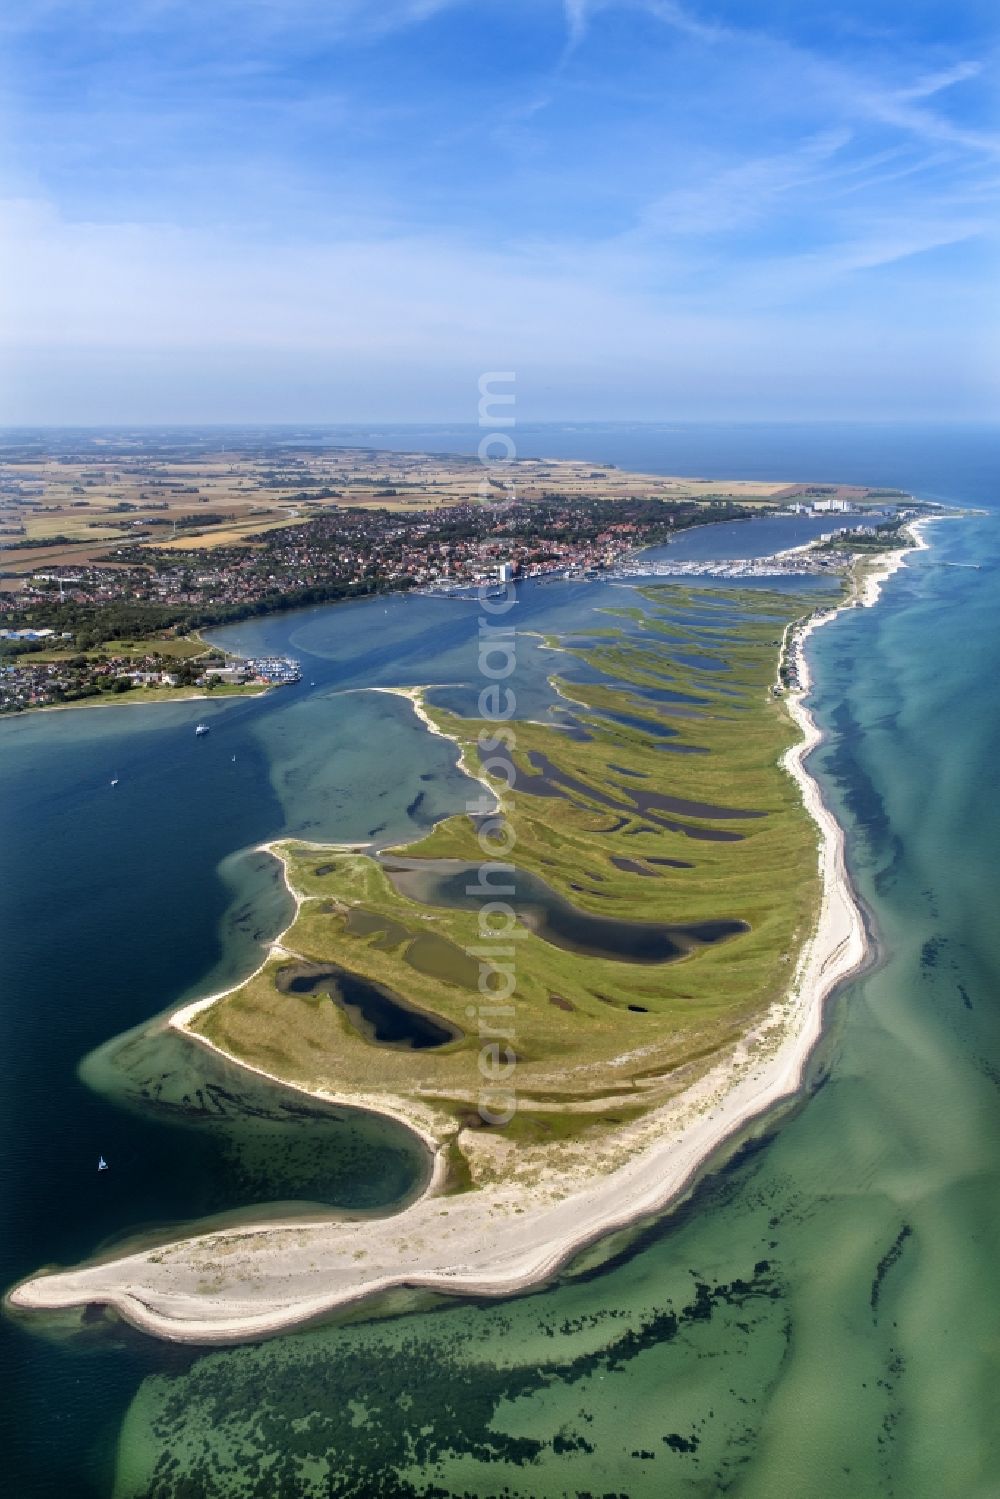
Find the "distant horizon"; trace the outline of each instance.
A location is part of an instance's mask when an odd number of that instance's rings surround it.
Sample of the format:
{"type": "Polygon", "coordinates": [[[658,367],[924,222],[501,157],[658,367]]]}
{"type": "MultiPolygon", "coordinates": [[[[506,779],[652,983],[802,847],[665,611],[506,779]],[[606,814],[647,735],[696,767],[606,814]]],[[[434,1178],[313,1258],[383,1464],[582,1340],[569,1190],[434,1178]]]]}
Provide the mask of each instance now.
{"type": "MultiPolygon", "coordinates": [[[[358,418],[333,420],[304,418],[171,420],[161,419],[66,422],[48,421],[0,422],[0,434],[19,432],[101,432],[157,430],[176,431],[231,431],[273,429],[355,430],[361,428],[400,430],[482,430],[482,424],[465,418],[358,418]]],[[[1000,429],[1000,417],[978,415],[929,417],[919,415],[894,417],[810,416],[786,417],[624,417],[604,418],[515,416],[512,423],[514,430],[551,427],[585,429],[607,427],[637,427],[686,429],[708,427],[791,427],[839,427],[957,428],[972,427],[1000,429]]]]}

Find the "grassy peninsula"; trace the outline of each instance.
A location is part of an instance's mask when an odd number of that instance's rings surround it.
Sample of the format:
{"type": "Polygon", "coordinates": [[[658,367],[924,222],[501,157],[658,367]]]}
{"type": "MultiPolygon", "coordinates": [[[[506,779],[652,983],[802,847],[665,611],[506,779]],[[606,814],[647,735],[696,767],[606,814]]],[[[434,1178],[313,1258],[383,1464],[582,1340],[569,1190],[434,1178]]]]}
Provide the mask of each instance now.
{"type": "MultiPolygon", "coordinates": [[[[343,1215],[310,1223],[255,1221],[23,1281],[8,1297],[12,1308],[58,1310],[101,1302],[155,1336],[206,1344],[260,1337],[404,1288],[498,1297],[538,1284],[588,1244],[664,1209],[726,1140],[796,1091],[820,1031],[826,997],[865,961],[869,943],[845,868],[843,835],[803,762],[822,737],[803,698],[810,685],[805,639],[839,610],[817,605],[817,595],[670,586],[646,588],[586,637],[548,638],[563,723],[514,723],[514,782],[480,757],[476,722],[442,711],[427,689],[402,689],[431,731],[452,737],[488,808],[499,797],[515,837],[513,860],[530,899],[520,907],[512,1031],[517,1107],[506,1126],[493,1128],[478,1109],[484,1007],[469,965],[482,945],[473,912],[434,882],[483,858],[468,817],[453,818],[407,849],[276,844],[298,912],[250,981],[177,1011],[170,1024],[243,1063],[333,1103],[356,1104],[409,1123],[433,1153],[433,1170],[422,1196],[377,1224],[343,1215]]],[[[900,550],[854,577],[848,602],[869,606],[906,554],[900,550]]]]}
{"type": "MultiPolygon", "coordinates": [[[[450,1143],[454,1180],[465,1185],[533,1174],[543,1160],[571,1159],[687,1087],[740,1040],[785,992],[820,899],[815,827],[780,759],[799,736],[783,702],[772,690],[784,627],[812,607],[806,599],[787,593],[651,586],[622,630],[612,614],[596,645],[549,640],[567,727],[520,721],[514,723],[513,776],[487,772],[476,737],[497,727],[444,712],[418,693],[420,709],[437,730],[459,744],[466,770],[494,787],[516,841],[510,860],[587,918],[659,928],[723,920],[749,928],[666,961],[634,961],[571,949],[522,926],[517,933],[510,1044],[516,1056],[517,1113],[503,1128],[491,1129],[476,1114],[479,1025],[468,1013],[478,1002],[479,913],[411,899],[391,877],[392,855],[295,843],[277,845],[300,908],[278,951],[252,979],[189,1020],[191,1030],[242,1061],[311,1090],[384,1104],[420,1120],[433,1139],[450,1143]],[[336,985],[289,993],[287,977],[298,963],[314,973],[326,963],[360,976],[460,1033],[460,1038],[429,1049],[402,1049],[373,1043],[330,996],[336,985]],[[575,659],[587,664],[592,681],[573,680],[575,659]]],[[[473,820],[463,815],[441,822],[425,840],[399,851],[408,861],[484,861],[473,820]]]]}

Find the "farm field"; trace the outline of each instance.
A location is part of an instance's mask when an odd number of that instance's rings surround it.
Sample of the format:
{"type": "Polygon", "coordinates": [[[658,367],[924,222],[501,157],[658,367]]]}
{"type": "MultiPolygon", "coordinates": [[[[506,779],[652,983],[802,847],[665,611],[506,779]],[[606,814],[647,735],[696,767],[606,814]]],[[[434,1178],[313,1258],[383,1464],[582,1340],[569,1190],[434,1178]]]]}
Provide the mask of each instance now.
{"type": "MultiPolygon", "coordinates": [[[[122,448],[98,463],[92,455],[30,456],[13,452],[0,467],[0,568],[5,584],[43,569],[69,568],[97,562],[114,567],[117,548],[145,545],[160,551],[202,549],[253,542],[273,530],[299,522],[332,506],[407,512],[463,505],[481,498],[484,468],[474,459],[353,449],[283,452],[280,459],[253,453],[173,453],[160,457],[130,454],[122,448]]],[[[797,491],[780,482],[665,477],[594,468],[579,462],[524,460],[510,466],[519,499],[628,497],[772,504],[797,491]]]]}

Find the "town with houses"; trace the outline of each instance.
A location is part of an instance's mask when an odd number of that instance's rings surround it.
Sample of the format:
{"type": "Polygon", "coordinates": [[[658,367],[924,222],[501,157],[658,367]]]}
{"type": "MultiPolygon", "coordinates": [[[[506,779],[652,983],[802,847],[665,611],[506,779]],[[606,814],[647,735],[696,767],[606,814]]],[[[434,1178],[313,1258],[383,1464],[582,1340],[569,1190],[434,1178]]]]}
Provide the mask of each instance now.
{"type": "Polygon", "coordinates": [[[23,658],[15,664],[0,665],[0,712],[15,712],[35,708],[69,705],[89,699],[125,702],[125,694],[132,694],[132,700],[152,700],[151,691],[170,697],[223,695],[231,692],[254,693],[300,681],[301,669],[293,658],[244,658],[221,655],[208,646],[200,656],[187,658],[179,665],[169,665],[169,659],[152,649],[145,655],[111,653],[92,657],[70,655],[56,660],[23,658]]]}
{"type": "Polygon", "coordinates": [[[42,569],[27,576],[17,592],[4,595],[6,623],[0,643],[0,711],[11,711],[148,688],[229,690],[271,685],[289,679],[266,663],[221,662],[203,654],[176,661],[168,647],[204,627],[291,607],[386,591],[481,586],[510,580],[606,569],[639,546],[666,539],[679,517],[625,513],[615,505],[533,507],[497,513],[472,506],[404,517],[380,510],[329,512],[265,535],[256,546],[239,545],[185,553],[124,547],[116,549],[114,559],[72,569],[42,569]],[[136,643],[145,639],[147,649],[137,657],[136,643]]]}
{"type": "Polygon", "coordinates": [[[830,486],[714,486],[707,480],[673,481],[575,466],[525,465],[517,493],[473,494],[468,463],[405,455],[384,471],[385,454],[351,455],[349,468],[266,457],[168,468],[151,459],[110,471],[63,460],[35,461],[7,470],[0,486],[0,516],[14,524],[0,526],[0,712],[153,694],[260,691],[298,679],[295,662],[242,661],[224,657],[199,636],[201,630],[272,611],[391,591],[462,592],[521,580],[625,570],[638,552],[692,526],[768,513],[858,516],[844,531],[858,541],[877,532],[853,494],[830,486]],[[257,502],[264,485],[278,486],[272,509],[257,502]],[[100,512],[94,519],[67,521],[83,504],[100,512]],[[99,489],[104,477],[121,486],[133,471],[134,488],[99,489]]]}

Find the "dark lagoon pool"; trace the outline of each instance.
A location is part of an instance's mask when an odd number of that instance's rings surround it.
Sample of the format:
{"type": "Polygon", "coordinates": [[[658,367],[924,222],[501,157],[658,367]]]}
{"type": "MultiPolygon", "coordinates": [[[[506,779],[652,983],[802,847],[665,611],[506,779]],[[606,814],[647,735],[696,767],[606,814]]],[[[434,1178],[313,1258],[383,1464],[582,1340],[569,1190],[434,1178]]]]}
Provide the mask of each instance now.
{"type": "MultiPolygon", "coordinates": [[[[598,914],[577,906],[536,874],[516,868],[508,880],[491,879],[498,900],[508,901],[520,922],[544,940],[569,951],[602,958],[633,963],[665,963],[682,957],[696,948],[721,942],[751,930],[744,921],[712,918],[685,924],[673,924],[631,921],[598,914]]],[[[385,858],[382,866],[398,892],[414,900],[451,909],[479,910],[483,902],[482,887],[477,883],[480,865],[450,860],[401,860],[394,856],[385,858]]]]}
{"type": "Polygon", "coordinates": [[[277,986],[283,992],[298,996],[327,996],[344,1011],[353,1027],[368,1040],[379,1045],[416,1050],[440,1047],[461,1038],[463,1033],[440,1019],[426,1014],[382,985],[334,964],[308,964],[302,963],[279,969],[276,975],[277,986]]]}

